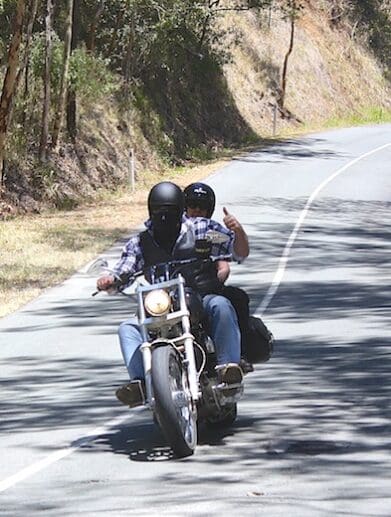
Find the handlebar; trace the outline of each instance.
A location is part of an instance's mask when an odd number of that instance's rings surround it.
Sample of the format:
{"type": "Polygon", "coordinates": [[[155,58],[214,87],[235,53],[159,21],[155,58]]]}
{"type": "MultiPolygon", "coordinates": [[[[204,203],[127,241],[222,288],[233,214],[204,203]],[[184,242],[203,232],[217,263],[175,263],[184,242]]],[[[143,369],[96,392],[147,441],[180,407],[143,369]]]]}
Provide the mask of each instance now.
{"type": "MultiPolygon", "coordinates": [[[[131,274],[126,273],[118,275],[111,270],[111,274],[115,277],[115,281],[110,287],[120,292],[127,286],[133,284],[137,277],[143,276],[148,268],[150,271],[150,275],[154,280],[156,272],[162,267],[167,278],[170,273],[170,268],[183,266],[198,262],[216,262],[220,260],[224,260],[227,261],[232,259],[232,254],[224,254],[226,255],[212,256],[205,258],[194,257],[187,259],[180,259],[159,263],[131,274]]],[[[180,271],[175,269],[170,275],[174,278],[180,271]]],[[[96,296],[101,290],[99,289],[93,293],[92,296],[96,296]]]]}
{"type": "MultiPolygon", "coordinates": [[[[110,285],[110,290],[121,292],[130,282],[133,283],[138,276],[142,276],[144,272],[143,271],[139,271],[130,275],[131,274],[124,274],[118,275],[112,270],[106,268],[111,275],[115,277],[114,282],[110,285]]],[[[94,292],[93,291],[92,296],[95,296],[105,290],[99,288],[94,292]]]]}
{"type": "Polygon", "coordinates": [[[163,269],[164,273],[167,277],[167,280],[171,270],[171,277],[175,277],[180,271],[180,266],[185,266],[193,263],[197,263],[216,262],[220,260],[231,260],[233,255],[229,254],[230,255],[226,255],[203,257],[195,257],[187,259],[179,259],[156,264],[149,267],[150,275],[152,278],[159,269],[163,269]],[[169,268],[177,268],[173,270],[169,268]]]}

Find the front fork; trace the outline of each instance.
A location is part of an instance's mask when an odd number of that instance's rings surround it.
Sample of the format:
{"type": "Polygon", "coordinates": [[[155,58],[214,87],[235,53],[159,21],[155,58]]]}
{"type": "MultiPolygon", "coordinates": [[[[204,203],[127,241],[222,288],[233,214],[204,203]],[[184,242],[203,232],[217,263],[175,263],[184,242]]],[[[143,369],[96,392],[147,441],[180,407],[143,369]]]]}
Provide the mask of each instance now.
{"type": "Polygon", "coordinates": [[[145,377],[146,395],[146,399],[151,409],[154,407],[154,401],[152,385],[151,367],[152,365],[152,348],[150,343],[146,340],[144,334],[143,336],[144,340],[140,348],[141,352],[142,352],[143,362],[145,377]]]}
{"type": "MultiPolygon", "coordinates": [[[[185,364],[187,372],[191,397],[196,402],[200,397],[199,385],[194,350],[194,338],[190,332],[185,332],[183,336],[182,335],[184,346],[185,364]]],[[[149,405],[153,410],[154,404],[151,369],[152,369],[152,354],[153,344],[149,343],[145,338],[144,334],[143,337],[144,341],[140,348],[143,358],[143,363],[145,375],[146,394],[149,405]]],[[[175,346],[174,341],[171,346],[175,346]]]]}
{"type": "MultiPolygon", "coordinates": [[[[184,288],[184,281],[181,277],[181,288],[178,289],[180,310],[181,316],[180,316],[183,332],[181,337],[172,341],[168,340],[175,347],[182,344],[184,347],[185,363],[188,377],[190,394],[195,403],[200,397],[199,385],[194,350],[194,337],[191,333],[189,312],[188,312],[184,288]]],[[[143,323],[146,317],[144,307],[142,292],[138,292],[138,304],[140,312],[139,319],[141,334],[143,342],[140,349],[142,353],[145,377],[147,401],[153,410],[154,400],[151,372],[152,364],[152,356],[153,344],[148,342],[148,334],[147,327],[143,323]]]]}
{"type": "MultiPolygon", "coordinates": [[[[191,333],[190,320],[189,313],[181,317],[184,341],[185,355],[186,359],[190,393],[194,402],[196,402],[200,397],[199,385],[195,358],[194,345],[194,337],[191,333]]],[[[179,289],[179,299],[181,307],[187,307],[184,289],[179,289]]]]}

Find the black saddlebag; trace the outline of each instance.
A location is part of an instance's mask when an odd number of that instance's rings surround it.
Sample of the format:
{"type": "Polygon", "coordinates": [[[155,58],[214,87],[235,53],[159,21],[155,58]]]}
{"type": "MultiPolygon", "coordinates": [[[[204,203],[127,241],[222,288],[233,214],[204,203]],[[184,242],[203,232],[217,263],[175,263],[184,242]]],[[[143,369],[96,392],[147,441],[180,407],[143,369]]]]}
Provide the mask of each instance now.
{"type": "Polygon", "coordinates": [[[251,316],[250,315],[249,320],[248,330],[245,337],[242,341],[242,354],[250,363],[261,363],[269,360],[273,352],[274,336],[259,317],[251,316]]]}

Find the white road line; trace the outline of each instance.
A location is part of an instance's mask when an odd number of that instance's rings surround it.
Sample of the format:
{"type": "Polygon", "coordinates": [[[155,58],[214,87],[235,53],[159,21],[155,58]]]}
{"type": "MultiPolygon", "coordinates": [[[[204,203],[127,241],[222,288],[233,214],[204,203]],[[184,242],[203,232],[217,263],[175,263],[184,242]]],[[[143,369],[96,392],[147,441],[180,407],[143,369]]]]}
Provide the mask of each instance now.
{"type": "Polygon", "coordinates": [[[5,491],[9,488],[37,473],[54,463],[70,455],[83,446],[93,441],[100,436],[107,433],[110,429],[123,423],[128,419],[130,415],[126,414],[110,421],[106,424],[89,432],[81,438],[73,442],[67,447],[56,451],[39,461],[34,463],[0,482],[0,493],[5,491]]]}
{"type": "Polygon", "coordinates": [[[313,202],[323,188],[327,185],[339,175],[353,165],[365,158],[390,146],[391,146],[391,142],[361,155],[345,165],[332,174],[317,187],[312,193],[308,199],[305,206],[300,215],[289,237],[279,261],[277,269],[271,284],[264,298],[256,312],[259,316],[263,315],[277,291],[283,278],[289,258],[290,251],[301,228],[308,212],[313,202]]]}

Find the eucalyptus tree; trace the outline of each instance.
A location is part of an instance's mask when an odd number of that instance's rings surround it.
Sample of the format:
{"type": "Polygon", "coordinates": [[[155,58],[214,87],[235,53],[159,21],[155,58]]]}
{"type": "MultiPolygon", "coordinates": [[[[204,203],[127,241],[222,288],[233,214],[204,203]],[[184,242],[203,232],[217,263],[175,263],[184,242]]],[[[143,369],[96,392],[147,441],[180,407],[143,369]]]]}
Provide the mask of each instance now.
{"type": "Polygon", "coordinates": [[[60,90],[59,92],[53,131],[51,146],[55,149],[57,145],[60,131],[62,127],[66,101],[66,97],[68,89],[69,71],[69,66],[71,51],[72,30],[73,24],[73,16],[74,0],[67,0],[67,11],[63,57],[63,62],[60,85],[60,90]]]}
{"type": "Polygon", "coordinates": [[[15,16],[12,25],[12,36],[8,51],[7,66],[0,101],[0,159],[1,181],[3,182],[4,176],[4,172],[3,168],[6,139],[9,123],[9,114],[12,107],[13,98],[15,93],[16,81],[20,57],[20,51],[23,32],[23,26],[26,4],[26,0],[17,0],[15,16]]]}
{"type": "Polygon", "coordinates": [[[280,95],[278,99],[278,104],[283,117],[287,112],[285,109],[285,100],[287,84],[288,62],[294,46],[295,28],[296,21],[304,7],[304,4],[298,0],[282,0],[279,5],[284,17],[289,21],[290,27],[289,45],[284,57],[281,75],[281,80],[280,95]]]}
{"type": "MultiPolygon", "coordinates": [[[[22,62],[17,75],[16,84],[16,90],[21,80],[24,73],[24,90],[23,95],[25,102],[28,94],[29,86],[29,71],[30,53],[30,49],[33,33],[34,23],[36,19],[38,8],[39,0],[30,0],[28,7],[29,17],[27,23],[25,44],[24,47],[24,54],[22,62]]],[[[23,110],[23,127],[25,127],[26,115],[26,110],[23,110]]]]}
{"type": "Polygon", "coordinates": [[[41,132],[39,152],[39,157],[41,161],[45,161],[47,159],[48,149],[49,123],[51,99],[51,83],[50,79],[51,73],[52,51],[52,34],[53,12],[53,0],[47,0],[46,3],[45,28],[45,61],[43,82],[44,86],[41,132]]]}

